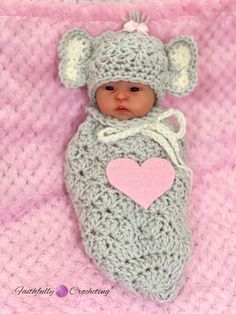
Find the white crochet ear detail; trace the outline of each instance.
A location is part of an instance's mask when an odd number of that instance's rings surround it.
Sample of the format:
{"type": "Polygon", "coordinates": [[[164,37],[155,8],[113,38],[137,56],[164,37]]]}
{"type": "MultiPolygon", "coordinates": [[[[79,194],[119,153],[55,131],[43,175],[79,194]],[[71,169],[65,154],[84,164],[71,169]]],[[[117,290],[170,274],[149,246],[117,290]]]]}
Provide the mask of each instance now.
{"type": "Polygon", "coordinates": [[[63,37],[60,42],[58,49],[58,53],[61,60],[59,67],[59,75],[62,81],[66,87],[77,87],[85,85],[87,80],[87,73],[86,68],[87,62],[90,57],[91,53],[91,39],[85,31],[81,29],[74,29],[67,32],[63,37]]]}
{"type": "Polygon", "coordinates": [[[185,36],[181,36],[174,39],[169,45],[168,43],[165,47],[169,61],[169,84],[167,87],[167,91],[174,95],[178,96],[182,96],[188,94],[193,90],[196,85],[197,81],[196,69],[197,55],[197,50],[196,45],[194,41],[191,37],[185,36]]]}

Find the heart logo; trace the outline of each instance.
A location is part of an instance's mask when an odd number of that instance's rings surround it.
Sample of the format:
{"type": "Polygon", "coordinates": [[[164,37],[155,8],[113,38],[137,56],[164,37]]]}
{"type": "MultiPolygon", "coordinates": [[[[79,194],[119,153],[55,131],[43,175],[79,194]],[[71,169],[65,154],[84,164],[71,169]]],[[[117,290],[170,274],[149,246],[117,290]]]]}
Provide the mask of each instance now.
{"type": "Polygon", "coordinates": [[[106,168],[106,173],[109,183],[123,193],[128,196],[145,209],[147,210],[150,205],[159,197],[167,191],[172,185],[174,181],[175,177],[175,172],[174,168],[170,162],[164,159],[158,158],[153,158],[147,159],[140,167],[134,160],[126,158],[118,158],[120,159],[115,159],[109,162],[106,168]]]}

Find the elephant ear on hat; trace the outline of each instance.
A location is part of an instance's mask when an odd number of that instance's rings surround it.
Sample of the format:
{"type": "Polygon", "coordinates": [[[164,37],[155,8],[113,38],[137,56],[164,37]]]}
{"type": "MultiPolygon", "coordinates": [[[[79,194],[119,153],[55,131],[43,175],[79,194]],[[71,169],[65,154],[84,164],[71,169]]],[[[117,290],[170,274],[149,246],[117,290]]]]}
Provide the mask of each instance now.
{"type": "Polygon", "coordinates": [[[58,48],[58,54],[61,60],[59,64],[59,75],[62,82],[66,87],[80,87],[86,85],[87,81],[87,63],[91,55],[92,51],[92,39],[86,31],[82,29],[73,29],[66,32],[61,39],[58,48]]]}
{"type": "Polygon", "coordinates": [[[168,59],[168,64],[169,80],[167,88],[166,86],[166,91],[173,95],[178,96],[183,96],[189,94],[193,90],[197,83],[197,73],[196,69],[197,59],[197,47],[195,42],[192,37],[188,36],[179,36],[174,39],[169,43],[165,45],[165,48],[168,59]]]}

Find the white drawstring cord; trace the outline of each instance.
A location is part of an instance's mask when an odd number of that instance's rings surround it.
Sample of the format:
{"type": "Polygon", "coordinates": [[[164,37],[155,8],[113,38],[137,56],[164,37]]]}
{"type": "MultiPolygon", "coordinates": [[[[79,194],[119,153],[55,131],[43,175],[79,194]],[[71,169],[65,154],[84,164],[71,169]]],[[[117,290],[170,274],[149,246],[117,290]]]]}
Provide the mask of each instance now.
{"type": "Polygon", "coordinates": [[[173,164],[180,168],[184,169],[191,181],[192,179],[192,173],[191,169],[187,167],[185,163],[182,159],[180,153],[180,149],[178,141],[184,137],[186,130],[186,122],[183,113],[178,110],[174,109],[168,109],[158,115],[157,120],[151,123],[145,123],[138,126],[130,127],[128,129],[123,127],[108,127],[98,132],[97,136],[101,142],[108,143],[129,137],[138,133],[141,133],[148,136],[161,145],[168,155],[173,164]],[[173,116],[178,119],[179,129],[176,131],[171,130],[170,127],[163,123],[164,120],[173,116]]]}

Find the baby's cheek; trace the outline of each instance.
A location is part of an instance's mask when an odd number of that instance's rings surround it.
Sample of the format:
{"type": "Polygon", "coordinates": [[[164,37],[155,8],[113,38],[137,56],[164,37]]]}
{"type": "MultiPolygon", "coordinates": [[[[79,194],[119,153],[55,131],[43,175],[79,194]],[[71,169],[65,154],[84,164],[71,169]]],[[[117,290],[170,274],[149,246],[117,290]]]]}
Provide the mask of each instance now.
{"type": "Polygon", "coordinates": [[[140,117],[145,115],[152,109],[153,105],[149,103],[148,104],[146,103],[141,103],[135,108],[135,112],[139,117],[140,115],[140,117]]]}
{"type": "Polygon", "coordinates": [[[110,113],[110,112],[112,108],[112,103],[111,105],[108,98],[108,100],[106,99],[102,99],[102,100],[98,98],[97,101],[97,105],[99,109],[102,113],[106,114],[110,113]]]}

